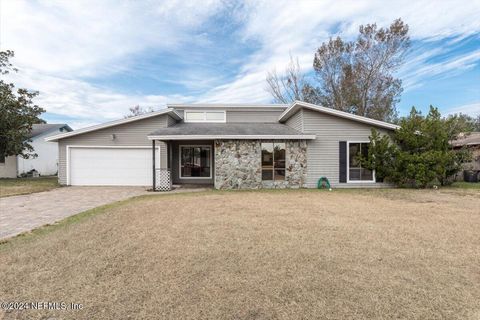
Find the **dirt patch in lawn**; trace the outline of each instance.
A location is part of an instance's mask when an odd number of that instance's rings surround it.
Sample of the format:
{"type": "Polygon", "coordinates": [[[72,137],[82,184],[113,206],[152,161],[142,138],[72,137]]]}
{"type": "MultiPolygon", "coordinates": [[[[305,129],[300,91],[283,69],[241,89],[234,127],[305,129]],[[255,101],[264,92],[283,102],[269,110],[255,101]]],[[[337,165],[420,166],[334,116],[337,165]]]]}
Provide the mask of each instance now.
{"type": "Polygon", "coordinates": [[[5,179],[0,179],[0,198],[3,197],[33,193],[51,190],[60,187],[57,177],[41,177],[37,178],[27,178],[5,179]]]}
{"type": "Polygon", "coordinates": [[[47,301],[83,304],[83,310],[30,310],[7,313],[6,317],[31,318],[41,317],[88,319],[160,318],[177,319],[309,319],[316,318],[339,319],[377,318],[436,319],[478,319],[480,313],[480,192],[417,190],[358,191],[298,191],[241,192],[215,192],[144,197],[109,207],[83,220],[31,238],[14,240],[0,247],[0,301],[47,301]]]}

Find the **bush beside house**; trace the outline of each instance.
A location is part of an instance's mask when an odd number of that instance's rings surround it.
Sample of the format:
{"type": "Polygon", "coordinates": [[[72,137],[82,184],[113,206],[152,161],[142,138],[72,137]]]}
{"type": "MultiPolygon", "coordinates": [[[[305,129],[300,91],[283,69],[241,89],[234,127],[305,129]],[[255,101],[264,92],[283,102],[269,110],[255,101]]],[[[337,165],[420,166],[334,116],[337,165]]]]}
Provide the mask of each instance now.
{"type": "Polygon", "coordinates": [[[400,128],[393,133],[391,137],[381,135],[373,129],[370,138],[370,146],[367,158],[361,159],[365,166],[376,171],[377,179],[383,179],[401,186],[426,188],[431,185],[445,185],[453,182],[454,175],[462,169],[462,164],[471,160],[471,152],[465,148],[454,149],[450,142],[460,133],[448,119],[442,118],[437,108],[431,107],[428,115],[424,116],[413,107],[408,117],[400,119],[400,128]]]}

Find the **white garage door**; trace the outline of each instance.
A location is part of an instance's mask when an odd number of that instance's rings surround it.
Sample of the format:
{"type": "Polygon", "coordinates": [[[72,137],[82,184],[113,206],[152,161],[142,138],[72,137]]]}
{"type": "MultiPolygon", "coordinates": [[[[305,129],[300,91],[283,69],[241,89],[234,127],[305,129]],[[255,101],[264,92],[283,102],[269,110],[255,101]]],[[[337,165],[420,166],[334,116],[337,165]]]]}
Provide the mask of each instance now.
{"type": "MultiPolygon", "coordinates": [[[[152,184],[152,148],[79,148],[71,147],[70,150],[68,165],[69,169],[69,185],[76,185],[123,186],[147,186],[152,184]]],[[[159,153],[157,149],[156,157],[157,161],[157,167],[159,167],[159,153]]]]}

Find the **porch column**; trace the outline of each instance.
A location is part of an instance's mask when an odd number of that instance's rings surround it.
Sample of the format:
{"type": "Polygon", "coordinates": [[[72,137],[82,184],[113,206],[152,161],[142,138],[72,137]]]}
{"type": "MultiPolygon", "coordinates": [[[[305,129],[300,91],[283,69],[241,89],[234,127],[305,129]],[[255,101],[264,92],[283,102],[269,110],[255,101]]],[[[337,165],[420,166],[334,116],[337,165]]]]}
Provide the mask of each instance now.
{"type": "Polygon", "coordinates": [[[155,151],[155,140],[152,140],[152,190],[155,191],[156,189],[156,170],[155,166],[156,160],[155,151]]]}
{"type": "Polygon", "coordinates": [[[169,141],[168,148],[168,164],[167,166],[171,173],[173,172],[173,142],[171,141],[169,141]]]}

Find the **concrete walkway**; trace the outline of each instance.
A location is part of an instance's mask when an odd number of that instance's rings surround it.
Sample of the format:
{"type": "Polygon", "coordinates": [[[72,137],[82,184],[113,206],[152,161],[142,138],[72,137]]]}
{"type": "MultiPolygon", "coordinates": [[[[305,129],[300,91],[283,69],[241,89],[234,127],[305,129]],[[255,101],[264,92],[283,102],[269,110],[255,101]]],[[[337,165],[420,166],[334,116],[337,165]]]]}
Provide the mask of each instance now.
{"type": "Polygon", "coordinates": [[[103,205],[143,194],[149,194],[144,187],[64,187],[44,192],[8,197],[4,198],[0,198],[0,239],[11,237],[23,232],[28,231],[46,224],[52,224],[66,217],[103,205]]]}

